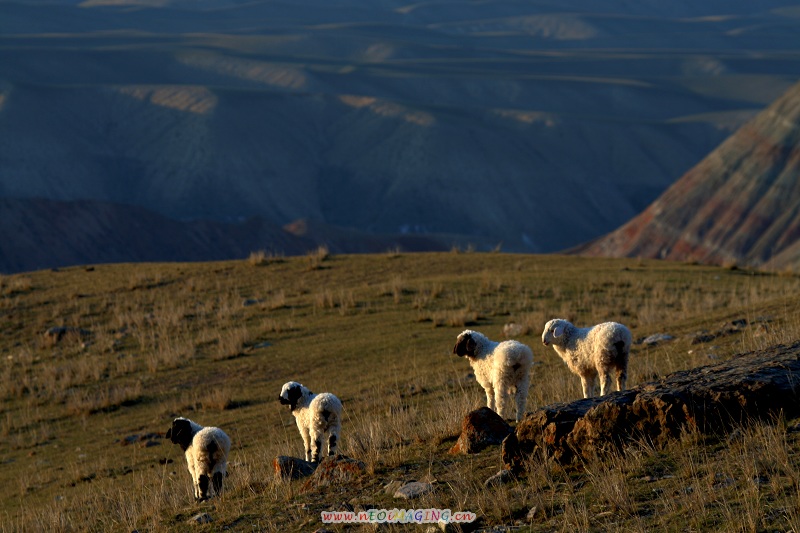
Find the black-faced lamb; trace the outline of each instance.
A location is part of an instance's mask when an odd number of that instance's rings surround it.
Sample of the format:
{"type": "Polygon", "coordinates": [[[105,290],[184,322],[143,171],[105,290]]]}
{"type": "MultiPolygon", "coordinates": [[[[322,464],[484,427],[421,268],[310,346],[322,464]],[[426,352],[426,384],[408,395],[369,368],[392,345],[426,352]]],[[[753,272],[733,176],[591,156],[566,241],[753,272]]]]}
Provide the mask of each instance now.
{"type": "Polygon", "coordinates": [[[227,460],[231,445],[230,439],[224,431],[216,427],[204,427],[186,418],[181,417],[174,419],[171,427],[167,430],[166,435],[172,442],[179,445],[185,454],[189,472],[192,477],[195,499],[200,502],[209,498],[209,482],[213,488],[214,494],[218,496],[222,493],[223,485],[223,479],[227,474],[227,460]]]}
{"type": "Polygon", "coordinates": [[[632,342],[631,331],[625,326],[615,322],[606,322],[591,327],[579,328],[565,319],[552,319],[545,325],[542,335],[542,341],[545,346],[552,345],[556,352],[564,361],[572,372],[580,377],[584,398],[596,395],[597,389],[596,383],[598,375],[600,379],[600,396],[604,395],[611,390],[613,374],[616,378],[616,386],[619,391],[625,390],[630,349],[632,342]]]}
{"type": "Polygon", "coordinates": [[[516,421],[519,422],[524,414],[526,405],[530,378],[529,374],[533,361],[532,350],[526,345],[514,340],[499,342],[492,341],[478,331],[464,330],[457,338],[453,353],[459,356],[466,356],[475,374],[477,381],[485,390],[487,401],[487,406],[505,419],[510,419],[510,412],[515,402],[516,410],[516,421]]]}
{"type": "Polygon", "coordinates": [[[303,440],[305,452],[305,460],[315,463],[319,462],[323,439],[327,433],[328,455],[335,455],[341,431],[342,403],[336,396],[330,393],[315,394],[306,387],[299,383],[291,381],[283,385],[279,398],[281,404],[289,405],[303,440]]]}

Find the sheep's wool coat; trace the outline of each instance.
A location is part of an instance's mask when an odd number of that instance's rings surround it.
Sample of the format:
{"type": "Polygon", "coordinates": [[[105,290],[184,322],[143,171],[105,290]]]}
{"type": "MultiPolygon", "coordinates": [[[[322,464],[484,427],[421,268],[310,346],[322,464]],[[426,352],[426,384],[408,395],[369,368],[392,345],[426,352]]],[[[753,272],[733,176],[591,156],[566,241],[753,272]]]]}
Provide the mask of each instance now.
{"type": "Polygon", "coordinates": [[[594,396],[596,392],[596,379],[600,377],[600,395],[610,392],[612,376],[616,374],[617,390],[625,390],[629,355],[632,339],[631,331],[624,325],[614,322],[606,322],[591,327],[579,328],[565,319],[553,319],[546,324],[542,334],[543,345],[551,345],[573,373],[581,378],[584,397],[594,396]]]}
{"type": "Polygon", "coordinates": [[[283,385],[280,397],[282,403],[289,404],[304,443],[306,461],[318,462],[322,450],[324,437],[327,433],[328,455],[335,455],[341,430],[342,403],[334,394],[328,393],[315,394],[306,387],[296,382],[289,382],[283,385]]]}
{"type": "Polygon", "coordinates": [[[230,439],[224,431],[216,427],[204,427],[186,418],[176,418],[168,434],[174,443],[179,444],[184,451],[188,469],[192,479],[195,498],[201,501],[209,497],[208,487],[212,485],[217,496],[222,489],[222,480],[225,476],[227,471],[227,460],[231,445],[230,439]]]}
{"type": "Polygon", "coordinates": [[[484,388],[487,398],[487,406],[502,417],[508,419],[513,408],[516,404],[516,420],[520,421],[525,411],[530,379],[529,375],[533,360],[533,354],[528,346],[515,340],[511,340],[500,342],[492,341],[480,332],[466,329],[458,336],[454,350],[454,354],[466,356],[469,361],[478,382],[484,388]]]}
{"type": "Polygon", "coordinates": [[[231,445],[229,437],[221,430],[215,427],[204,427],[196,433],[191,446],[187,451],[187,462],[191,460],[194,464],[194,468],[198,475],[204,474],[210,477],[217,473],[225,474],[227,467],[227,457],[229,453],[231,445]]]}

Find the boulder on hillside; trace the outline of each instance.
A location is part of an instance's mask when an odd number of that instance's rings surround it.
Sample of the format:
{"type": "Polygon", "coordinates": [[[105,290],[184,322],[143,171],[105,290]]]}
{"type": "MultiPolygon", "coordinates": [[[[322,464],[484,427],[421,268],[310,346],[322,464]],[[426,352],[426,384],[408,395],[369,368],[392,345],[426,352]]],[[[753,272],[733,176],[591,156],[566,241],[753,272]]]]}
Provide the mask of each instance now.
{"type": "Polygon", "coordinates": [[[656,382],[645,383],[633,389],[593,398],[547,406],[527,415],[503,443],[502,455],[505,468],[518,472],[524,469],[525,462],[542,452],[560,462],[591,458],[608,451],[619,451],[625,444],[642,439],[655,446],[662,446],[688,429],[708,433],[722,433],[739,423],[752,419],[769,419],[780,413],[787,418],[800,416],[800,341],[790,346],[780,345],[764,350],[742,354],[727,361],[672,374],[656,382]]]}
{"type": "Polygon", "coordinates": [[[511,322],[504,325],[503,329],[503,333],[505,337],[509,339],[521,336],[529,333],[530,329],[527,325],[511,322]]]}
{"type": "Polygon", "coordinates": [[[187,520],[187,523],[192,524],[205,524],[213,522],[213,518],[207,513],[200,513],[187,520]]]}
{"type": "Polygon", "coordinates": [[[362,462],[337,453],[336,455],[323,458],[317,466],[311,478],[306,481],[306,488],[316,487],[349,482],[361,476],[366,471],[366,465],[362,462]]]}
{"type": "Polygon", "coordinates": [[[490,445],[499,445],[514,430],[499,415],[487,407],[483,407],[467,414],[462,421],[462,432],[456,444],[448,452],[452,454],[466,454],[477,453],[490,445]]]}
{"type": "Polygon", "coordinates": [[[288,456],[277,456],[273,461],[273,466],[276,476],[285,479],[297,479],[309,476],[314,473],[318,465],[299,458],[288,456]]]}
{"type": "Polygon", "coordinates": [[[416,481],[405,484],[396,490],[393,496],[394,498],[411,500],[429,493],[434,490],[433,484],[425,482],[416,481]]]}
{"type": "Polygon", "coordinates": [[[646,337],[636,342],[636,344],[642,344],[646,346],[656,346],[663,343],[675,339],[672,335],[661,333],[657,333],[646,337]]]}

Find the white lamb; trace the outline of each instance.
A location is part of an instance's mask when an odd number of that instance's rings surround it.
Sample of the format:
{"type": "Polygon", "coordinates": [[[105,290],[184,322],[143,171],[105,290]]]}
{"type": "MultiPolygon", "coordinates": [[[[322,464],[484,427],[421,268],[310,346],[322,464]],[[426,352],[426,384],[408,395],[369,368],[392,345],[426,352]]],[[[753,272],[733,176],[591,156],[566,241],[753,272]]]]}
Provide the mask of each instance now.
{"type": "Polygon", "coordinates": [[[214,494],[220,496],[223,486],[223,480],[227,472],[227,459],[231,445],[230,439],[226,433],[217,427],[204,427],[186,418],[180,417],[174,420],[170,429],[166,432],[166,436],[175,444],[179,444],[185,455],[189,471],[193,481],[194,494],[196,501],[203,501],[209,498],[209,480],[212,483],[214,494]]]}
{"type": "Polygon", "coordinates": [[[580,376],[584,398],[596,395],[596,382],[599,374],[600,380],[600,396],[604,395],[611,390],[612,373],[616,375],[616,386],[619,391],[625,390],[629,355],[632,339],[631,331],[624,325],[614,322],[607,322],[585,328],[578,328],[565,319],[553,319],[546,323],[542,336],[542,341],[545,346],[551,345],[573,373],[580,376]]]}
{"type": "Polygon", "coordinates": [[[325,433],[328,433],[328,455],[335,455],[341,430],[342,403],[336,396],[330,393],[315,394],[306,387],[299,383],[291,381],[283,385],[279,398],[281,404],[289,405],[296,422],[304,443],[306,461],[318,463],[325,433]]]}
{"type": "Polygon", "coordinates": [[[485,390],[488,407],[505,419],[509,419],[512,406],[511,396],[515,396],[516,412],[516,422],[520,421],[525,411],[530,379],[529,374],[533,361],[532,350],[526,345],[514,340],[499,342],[490,341],[484,334],[470,330],[465,330],[457,338],[453,353],[459,356],[467,356],[478,382],[485,390]]]}

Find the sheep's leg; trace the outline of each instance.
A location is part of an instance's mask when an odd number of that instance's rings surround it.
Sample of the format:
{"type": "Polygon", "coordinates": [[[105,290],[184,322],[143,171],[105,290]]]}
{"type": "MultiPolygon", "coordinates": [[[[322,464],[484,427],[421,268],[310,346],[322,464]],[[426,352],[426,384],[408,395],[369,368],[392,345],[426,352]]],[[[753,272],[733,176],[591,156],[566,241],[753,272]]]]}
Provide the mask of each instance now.
{"type": "Polygon", "coordinates": [[[198,501],[203,501],[209,498],[208,497],[209,478],[206,474],[201,474],[198,479],[198,482],[197,486],[199,493],[198,501]]]}
{"type": "Polygon", "coordinates": [[[509,407],[508,403],[509,395],[507,391],[500,388],[495,388],[495,401],[497,408],[496,412],[501,418],[506,419],[508,418],[508,413],[509,407]]]}
{"type": "Polygon", "coordinates": [[[328,440],[328,455],[331,456],[336,455],[337,451],[338,441],[338,435],[340,428],[337,427],[332,429],[329,435],[328,440]]]}
{"type": "Polygon", "coordinates": [[[196,474],[196,469],[195,469],[193,460],[187,455],[187,464],[188,468],[192,481],[193,493],[195,500],[199,500],[200,496],[199,485],[199,480],[196,474]]]}
{"type": "Polygon", "coordinates": [[[305,456],[305,461],[312,461],[311,441],[309,428],[305,427],[301,427],[301,435],[303,439],[304,444],[305,456]]]}
{"type": "Polygon", "coordinates": [[[311,457],[310,461],[313,463],[319,463],[320,451],[322,444],[323,433],[315,431],[311,435],[311,457]]]}
{"type": "Polygon", "coordinates": [[[585,376],[581,375],[580,378],[581,380],[582,390],[584,398],[588,398],[592,396],[593,392],[594,384],[594,378],[590,376],[585,376]]]}
{"type": "Polygon", "coordinates": [[[618,371],[616,378],[616,385],[618,391],[622,391],[626,390],[626,384],[627,374],[626,370],[622,369],[618,371]]]}
{"type": "Polygon", "coordinates": [[[215,472],[212,479],[212,483],[215,495],[220,496],[222,492],[223,488],[223,478],[224,476],[222,472],[215,472]]]}
{"type": "Polygon", "coordinates": [[[516,422],[520,422],[525,412],[529,387],[529,379],[524,379],[518,384],[515,397],[516,403],[516,422]]]}
{"type": "Polygon", "coordinates": [[[497,412],[495,401],[495,390],[491,387],[486,387],[485,391],[487,399],[487,405],[492,411],[497,412]]]}
{"type": "Polygon", "coordinates": [[[603,396],[611,391],[612,379],[611,374],[607,372],[599,373],[600,383],[600,395],[603,396]]]}

